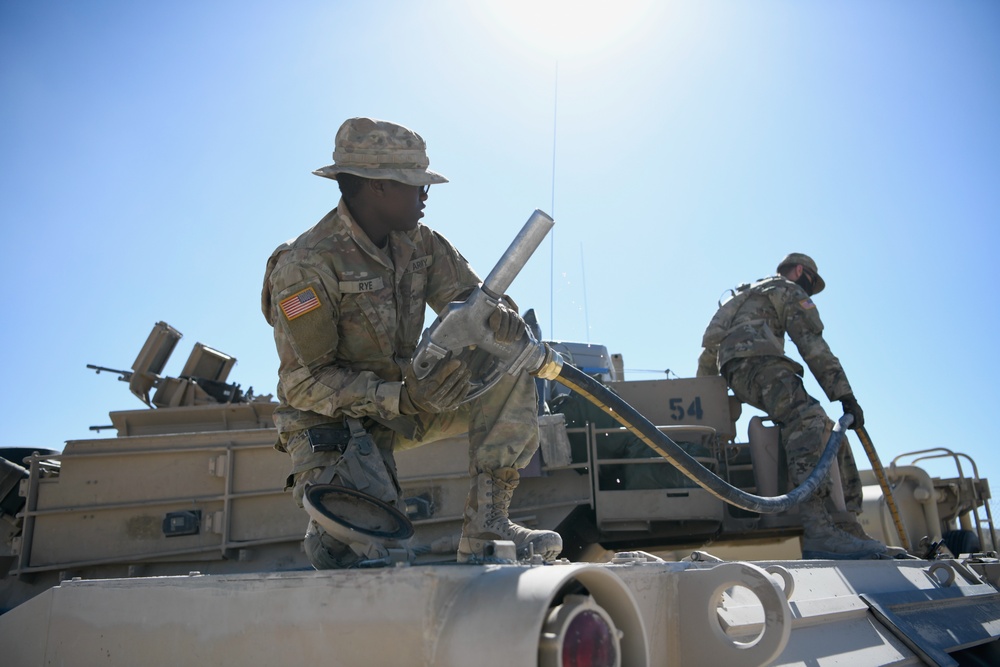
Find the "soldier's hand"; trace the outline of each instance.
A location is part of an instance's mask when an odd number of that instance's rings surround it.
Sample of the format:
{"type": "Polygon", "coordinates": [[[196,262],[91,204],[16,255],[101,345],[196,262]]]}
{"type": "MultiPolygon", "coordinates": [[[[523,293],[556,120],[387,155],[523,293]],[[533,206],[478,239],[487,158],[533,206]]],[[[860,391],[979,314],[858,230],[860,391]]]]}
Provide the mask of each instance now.
{"type": "Polygon", "coordinates": [[[488,323],[494,334],[496,342],[502,344],[507,344],[519,340],[524,334],[526,326],[523,320],[515,310],[501,303],[500,302],[489,318],[488,323]]]}
{"type": "Polygon", "coordinates": [[[404,380],[400,395],[400,413],[409,415],[421,412],[430,413],[445,412],[456,408],[465,397],[468,391],[471,372],[465,363],[456,359],[451,359],[443,362],[439,362],[425,378],[418,380],[410,364],[404,371],[404,380]]]}
{"type": "Polygon", "coordinates": [[[853,394],[848,394],[840,399],[845,414],[851,414],[854,419],[852,424],[849,428],[856,430],[864,427],[864,413],[853,394]]]}

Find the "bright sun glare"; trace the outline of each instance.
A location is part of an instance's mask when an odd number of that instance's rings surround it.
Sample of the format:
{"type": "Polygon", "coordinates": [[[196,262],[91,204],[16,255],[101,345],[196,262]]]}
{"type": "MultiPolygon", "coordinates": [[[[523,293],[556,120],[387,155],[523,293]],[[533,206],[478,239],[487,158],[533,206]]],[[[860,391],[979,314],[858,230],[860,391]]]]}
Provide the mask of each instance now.
{"type": "Polygon", "coordinates": [[[656,0],[619,0],[612,2],[593,0],[489,0],[485,4],[488,20],[499,29],[530,47],[560,59],[568,56],[592,54],[620,43],[631,32],[641,27],[656,0]]]}

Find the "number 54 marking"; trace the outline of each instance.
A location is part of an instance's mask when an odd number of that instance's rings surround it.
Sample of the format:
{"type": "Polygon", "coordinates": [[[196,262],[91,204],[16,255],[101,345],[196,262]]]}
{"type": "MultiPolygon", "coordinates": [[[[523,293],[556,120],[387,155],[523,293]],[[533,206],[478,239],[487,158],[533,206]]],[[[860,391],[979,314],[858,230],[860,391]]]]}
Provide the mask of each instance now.
{"type": "Polygon", "coordinates": [[[684,398],[673,398],[669,399],[669,405],[671,412],[671,418],[676,421],[684,420],[685,414],[698,420],[702,420],[704,414],[701,404],[700,396],[696,396],[687,407],[685,411],[684,404],[684,398]]]}

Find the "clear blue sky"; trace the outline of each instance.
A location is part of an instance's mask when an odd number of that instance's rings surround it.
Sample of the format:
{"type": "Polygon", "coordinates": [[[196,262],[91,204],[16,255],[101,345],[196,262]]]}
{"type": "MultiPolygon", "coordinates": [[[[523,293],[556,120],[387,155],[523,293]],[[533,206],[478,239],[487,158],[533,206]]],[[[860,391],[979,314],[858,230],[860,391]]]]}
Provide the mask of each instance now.
{"type": "Polygon", "coordinates": [[[128,368],[155,321],[165,320],[185,334],[166,371],[176,375],[196,340],[238,357],[231,379],[260,393],[274,392],[277,361],[258,300],[264,263],[273,247],[313,225],[338,199],[336,185],[309,172],[329,162],[336,128],[347,117],[369,114],[416,128],[428,141],[431,164],[452,182],[431,189],[425,221],[448,236],[485,276],[535,207],[554,213],[558,225],[510,290],[522,308],[536,307],[547,337],[601,343],[623,354],[630,379],[656,378],[638,368],[693,376],[703,330],[725,288],[770,274],[789,250],[813,254],[829,287],[817,300],[832,348],[845,365],[884,463],[905,451],[941,446],[968,453],[1000,485],[995,442],[997,393],[989,350],[1000,323],[991,295],[1000,273],[996,259],[1000,196],[1000,5],[990,1],[762,2],[576,2],[550,12],[546,1],[169,2],[0,1],[0,208],[8,305],[2,312],[5,425],[0,445],[61,448],[64,440],[90,437],[89,426],[108,423],[107,411],[142,407],[121,382],[85,369],[87,363],[128,368]]]}

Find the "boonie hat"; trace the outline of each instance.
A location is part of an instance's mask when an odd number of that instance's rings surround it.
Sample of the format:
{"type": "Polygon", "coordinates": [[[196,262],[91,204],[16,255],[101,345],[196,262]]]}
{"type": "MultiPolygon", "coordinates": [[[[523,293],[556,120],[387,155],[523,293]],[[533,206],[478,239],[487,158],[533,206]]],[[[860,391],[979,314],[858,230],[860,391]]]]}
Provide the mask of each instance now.
{"type": "Polygon", "coordinates": [[[784,268],[790,266],[801,265],[810,270],[815,277],[812,295],[820,293],[825,287],[825,282],[819,274],[817,266],[814,260],[810,257],[802,253],[790,253],[780,262],[777,268],[777,272],[781,273],[784,268]]]}
{"type": "Polygon", "coordinates": [[[333,179],[340,173],[352,174],[364,178],[392,180],[411,185],[420,186],[449,182],[444,176],[428,169],[429,164],[425,141],[415,132],[403,126],[391,122],[363,117],[350,118],[342,124],[336,135],[333,164],[315,170],[313,174],[333,179]]]}

